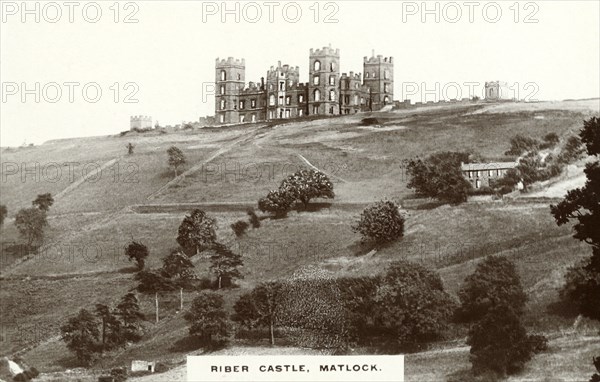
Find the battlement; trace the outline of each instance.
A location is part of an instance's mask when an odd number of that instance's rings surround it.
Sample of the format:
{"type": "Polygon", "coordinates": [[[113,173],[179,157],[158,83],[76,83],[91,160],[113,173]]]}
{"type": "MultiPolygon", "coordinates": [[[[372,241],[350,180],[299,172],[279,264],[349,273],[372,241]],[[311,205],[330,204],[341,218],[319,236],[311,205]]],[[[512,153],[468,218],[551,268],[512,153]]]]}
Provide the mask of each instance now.
{"type": "Polygon", "coordinates": [[[130,122],[152,122],[152,118],[151,116],[137,115],[135,116],[130,116],[130,122]]]}
{"type": "Polygon", "coordinates": [[[359,81],[361,81],[362,76],[361,73],[357,73],[355,74],[352,70],[351,72],[350,70],[349,75],[346,73],[342,73],[340,79],[351,79],[359,81]]]}
{"type": "Polygon", "coordinates": [[[392,64],[393,62],[393,57],[385,57],[382,55],[373,55],[370,57],[364,56],[363,61],[364,64],[392,64]]]}
{"type": "Polygon", "coordinates": [[[486,88],[494,86],[508,87],[508,83],[503,81],[488,81],[490,82],[485,82],[485,86],[486,88]]]}
{"type": "Polygon", "coordinates": [[[243,89],[241,90],[241,94],[244,95],[251,94],[255,94],[259,92],[262,92],[262,86],[258,83],[253,82],[249,82],[247,86],[243,89]]]}
{"type": "Polygon", "coordinates": [[[324,47],[321,49],[315,49],[311,48],[310,51],[310,56],[338,56],[339,58],[339,49],[333,49],[330,44],[328,47],[324,47]]]}
{"type": "Polygon", "coordinates": [[[292,74],[299,74],[299,66],[291,66],[287,64],[283,65],[282,66],[281,61],[278,61],[278,63],[277,67],[273,66],[270,67],[269,72],[280,72],[292,74]]]}
{"type": "Polygon", "coordinates": [[[226,59],[220,59],[217,57],[215,61],[216,61],[216,67],[236,66],[241,67],[245,67],[245,60],[243,57],[241,60],[237,59],[232,58],[234,57],[229,57],[226,59]]]}

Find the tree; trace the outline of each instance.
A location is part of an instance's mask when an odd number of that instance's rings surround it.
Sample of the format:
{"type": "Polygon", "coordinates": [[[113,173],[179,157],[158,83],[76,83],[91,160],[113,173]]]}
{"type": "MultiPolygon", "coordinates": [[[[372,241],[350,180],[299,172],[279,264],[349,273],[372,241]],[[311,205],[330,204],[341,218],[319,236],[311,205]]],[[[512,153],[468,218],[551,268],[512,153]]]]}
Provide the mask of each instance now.
{"type": "Polygon", "coordinates": [[[136,261],[139,271],[143,269],[145,265],[145,259],[148,257],[149,253],[147,246],[139,242],[133,241],[125,248],[125,254],[129,259],[129,261],[136,261]]]}
{"type": "Polygon", "coordinates": [[[130,292],[123,296],[116,308],[115,313],[120,320],[122,325],[122,336],[127,341],[138,342],[141,338],[141,333],[140,322],[144,319],[144,315],[141,312],[138,299],[134,293],[130,292]]]}
{"type": "Polygon", "coordinates": [[[137,289],[139,292],[146,293],[150,293],[155,295],[155,319],[158,324],[159,316],[158,295],[161,293],[174,290],[177,286],[170,279],[163,276],[160,272],[154,271],[146,271],[144,270],[139,272],[135,275],[135,279],[139,282],[137,289]]]}
{"type": "Polygon", "coordinates": [[[334,198],[333,184],[325,174],[316,170],[300,170],[283,180],[280,186],[280,190],[288,190],[294,199],[294,201],[300,202],[305,208],[312,198],[334,198]]]}
{"type": "Polygon", "coordinates": [[[241,220],[239,220],[234,223],[232,223],[230,227],[231,227],[237,237],[240,237],[244,235],[250,224],[248,222],[241,220]]]}
{"type": "Polygon", "coordinates": [[[217,227],[215,219],[209,216],[203,211],[199,209],[194,209],[190,215],[186,215],[179,227],[178,231],[177,242],[180,246],[187,250],[194,250],[198,255],[201,251],[212,247],[216,240],[216,231],[217,227]]]}
{"type": "Polygon", "coordinates": [[[32,203],[32,205],[36,207],[45,212],[48,212],[50,207],[54,204],[54,200],[50,193],[46,193],[44,194],[39,194],[36,198],[32,203]]]}
{"type": "Polygon", "coordinates": [[[134,150],[135,146],[130,142],[125,146],[128,150],[128,155],[132,155],[134,152],[134,150]]]}
{"type": "Polygon", "coordinates": [[[7,215],[7,209],[5,205],[0,205],[0,226],[2,226],[7,215]]]}
{"type": "Polygon", "coordinates": [[[580,138],[576,136],[570,136],[567,140],[558,158],[560,162],[565,163],[570,163],[579,159],[583,154],[585,150],[582,146],[582,142],[580,138]]]}
{"type": "Polygon", "coordinates": [[[558,135],[555,133],[549,133],[544,136],[543,141],[544,139],[544,147],[552,148],[558,144],[560,140],[558,135]]]}
{"type": "Polygon", "coordinates": [[[100,333],[98,329],[98,324],[94,316],[88,310],[81,309],[75,317],[70,318],[66,324],[61,327],[62,340],[66,343],[68,349],[75,353],[78,360],[86,365],[90,363],[97,348],[97,343],[100,333]]]}
{"type": "Polygon", "coordinates": [[[163,258],[163,264],[161,272],[163,276],[172,279],[177,278],[181,287],[186,286],[186,282],[197,277],[193,271],[194,265],[187,255],[184,254],[178,250],[172,250],[170,254],[167,257],[163,258]]]}
{"type": "Polygon", "coordinates": [[[481,262],[477,266],[475,271],[466,278],[458,294],[461,305],[457,311],[457,316],[462,320],[469,322],[475,321],[481,319],[493,306],[504,305],[511,307],[515,313],[520,314],[524,308],[527,297],[521,284],[520,278],[516,270],[514,263],[505,257],[497,256],[488,256],[481,262]]]}
{"type": "Polygon", "coordinates": [[[281,303],[282,291],[282,284],[277,282],[267,282],[258,285],[252,291],[241,296],[234,305],[235,314],[232,316],[232,320],[239,322],[250,328],[257,327],[269,327],[271,345],[275,345],[274,329],[278,321],[279,305],[281,303]]]}
{"type": "Polygon", "coordinates": [[[175,146],[172,146],[167,150],[169,166],[173,167],[175,175],[176,178],[177,176],[177,169],[181,166],[183,166],[186,162],[185,156],[181,150],[175,146]]]}
{"type": "Polygon", "coordinates": [[[600,176],[600,119],[593,117],[586,121],[579,135],[586,149],[589,156],[594,157],[594,161],[587,163],[584,171],[587,179],[583,187],[568,191],[564,199],[557,205],[551,205],[550,208],[556,222],[559,226],[575,220],[573,237],[589,244],[592,248],[592,256],[588,261],[570,270],[567,274],[567,282],[560,294],[565,298],[575,302],[581,314],[592,319],[600,320],[600,309],[597,303],[600,293],[600,228],[600,176]]]}
{"type": "Polygon", "coordinates": [[[399,212],[399,208],[393,201],[380,201],[371,206],[367,207],[361,214],[359,221],[352,228],[353,231],[361,234],[364,238],[372,240],[377,244],[381,244],[393,241],[402,237],[404,232],[404,219],[399,212]]]}
{"type": "Polygon", "coordinates": [[[490,370],[502,377],[508,374],[513,374],[522,370],[524,366],[532,357],[535,352],[542,350],[544,346],[538,346],[541,338],[544,344],[545,338],[537,336],[528,336],[517,314],[509,307],[505,305],[499,305],[491,308],[481,321],[472,326],[468,334],[467,344],[471,346],[470,355],[473,371],[476,375],[490,370]]]}
{"type": "Polygon", "coordinates": [[[47,217],[45,211],[34,207],[19,210],[15,218],[15,224],[21,235],[27,239],[28,246],[31,246],[35,242],[42,242],[44,235],[44,229],[47,225],[47,217]]]}
{"type": "Polygon", "coordinates": [[[101,352],[109,351],[124,344],[125,340],[122,336],[121,324],[116,315],[111,310],[109,306],[102,304],[96,304],[95,310],[97,315],[101,321],[101,352]]]}
{"type": "Polygon", "coordinates": [[[593,359],[593,363],[596,369],[597,373],[593,374],[589,382],[600,382],[600,357],[594,357],[593,359]]]}
{"type": "Polygon", "coordinates": [[[213,340],[221,341],[226,338],[228,334],[227,319],[227,315],[224,309],[224,302],[223,297],[219,294],[212,292],[203,291],[194,299],[190,310],[184,314],[184,318],[190,323],[189,332],[190,335],[199,337],[205,341],[209,346],[213,344],[213,340]]]}
{"type": "Polygon", "coordinates": [[[210,269],[215,275],[218,281],[218,289],[221,289],[224,280],[229,284],[232,279],[241,279],[243,276],[238,268],[244,265],[241,255],[236,254],[223,244],[216,243],[214,247],[214,252],[210,259],[211,262],[210,269]]]}
{"type": "Polygon", "coordinates": [[[280,218],[285,217],[290,210],[294,202],[294,197],[292,193],[285,189],[270,190],[266,197],[262,198],[258,201],[258,208],[263,212],[268,212],[273,213],[275,217],[280,218]]]}
{"type": "Polygon", "coordinates": [[[455,302],[444,290],[443,284],[438,274],[431,271],[420,265],[402,260],[391,263],[382,279],[375,296],[377,321],[400,345],[408,345],[439,338],[446,328],[455,306],[455,302]]]}
{"type": "Polygon", "coordinates": [[[417,196],[435,198],[446,203],[458,204],[466,201],[468,193],[471,188],[471,184],[464,178],[461,168],[461,163],[466,163],[469,159],[469,154],[456,152],[443,152],[433,154],[425,159],[416,158],[409,161],[407,167],[407,173],[410,178],[407,187],[415,190],[417,196]]]}
{"type": "Polygon", "coordinates": [[[250,224],[251,224],[253,229],[257,229],[260,228],[261,225],[259,217],[256,214],[252,208],[250,208],[247,210],[247,214],[249,217],[250,224]]]}
{"type": "Polygon", "coordinates": [[[505,155],[519,156],[525,153],[533,151],[537,152],[540,146],[540,142],[536,139],[518,134],[510,139],[511,148],[505,152],[505,155]]]}

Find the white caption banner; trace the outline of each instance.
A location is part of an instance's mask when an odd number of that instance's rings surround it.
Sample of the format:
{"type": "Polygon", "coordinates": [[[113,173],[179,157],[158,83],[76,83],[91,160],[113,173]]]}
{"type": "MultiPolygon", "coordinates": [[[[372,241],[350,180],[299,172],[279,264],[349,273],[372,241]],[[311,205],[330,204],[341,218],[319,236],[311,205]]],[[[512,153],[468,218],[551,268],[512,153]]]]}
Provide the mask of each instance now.
{"type": "Polygon", "coordinates": [[[309,356],[295,355],[293,356],[187,356],[187,382],[214,381],[250,381],[254,382],[271,381],[283,382],[294,381],[308,381],[312,382],[343,381],[404,382],[404,355],[389,355],[334,356],[309,356]]]}

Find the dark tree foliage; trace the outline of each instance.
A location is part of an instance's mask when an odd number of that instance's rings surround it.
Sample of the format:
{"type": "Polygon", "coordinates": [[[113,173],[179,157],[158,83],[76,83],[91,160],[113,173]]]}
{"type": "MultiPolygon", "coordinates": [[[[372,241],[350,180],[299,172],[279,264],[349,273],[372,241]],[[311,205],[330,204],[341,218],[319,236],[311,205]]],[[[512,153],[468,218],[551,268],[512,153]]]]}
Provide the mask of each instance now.
{"type": "Polygon", "coordinates": [[[170,166],[174,169],[174,173],[176,177],[177,175],[177,169],[181,166],[182,166],[186,163],[186,159],[183,153],[180,149],[175,146],[172,146],[167,150],[169,167],[170,166]]]}
{"type": "Polygon", "coordinates": [[[244,235],[250,224],[248,222],[241,220],[239,220],[231,224],[231,226],[230,226],[237,237],[240,237],[244,235]]]}
{"type": "Polygon", "coordinates": [[[287,214],[291,209],[295,199],[293,194],[288,190],[284,189],[270,190],[266,197],[259,199],[258,204],[259,211],[272,213],[275,217],[280,218],[287,216],[287,214]]]}
{"type": "Polygon", "coordinates": [[[404,219],[399,211],[399,207],[392,201],[380,201],[368,207],[362,212],[359,221],[351,227],[353,231],[362,235],[364,239],[371,240],[377,244],[384,244],[398,239],[402,237],[404,232],[404,219]]]}
{"type": "Polygon", "coordinates": [[[406,346],[439,338],[446,329],[456,304],[449,294],[445,292],[442,281],[438,274],[431,271],[420,265],[403,260],[391,263],[382,279],[375,298],[378,324],[394,337],[400,346],[406,346]]]}
{"type": "Polygon", "coordinates": [[[125,343],[122,331],[121,323],[115,313],[111,310],[109,306],[102,304],[96,304],[95,311],[101,322],[101,332],[100,351],[103,352],[112,350],[121,346],[125,343]]]}
{"type": "Polygon", "coordinates": [[[505,257],[495,256],[489,256],[477,265],[475,272],[466,278],[458,294],[461,304],[457,311],[458,319],[468,322],[479,320],[493,307],[499,305],[505,305],[511,307],[518,315],[522,312],[527,298],[525,293],[521,284],[520,278],[516,270],[514,263],[505,257]]]}
{"type": "Polygon", "coordinates": [[[135,275],[135,279],[139,282],[137,289],[139,292],[151,294],[160,293],[174,290],[176,286],[173,281],[168,278],[163,276],[161,272],[144,270],[139,272],[135,275]]]}
{"type": "Polygon", "coordinates": [[[490,187],[498,193],[502,195],[507,194],[513,191],[518,182],[521,181],[521,177],[517,169],[508,169],[502,178],[490,179],[490,187]]]}
{"type": "Polygon", "coordinates": [[[50,193],[47,193],[43,194],[39,194],[36,198],[32,203],[33,206],[36,207],[45,212],[48,212],[50,208],[53,204],[54,200],[50,193]]]}
{"type": "Polygon", "coordinates": [[[217,237],[216,232],[217,227],[216,220],[208,215],[203,211],[199,209],[194,209],[190,215],[186,215],[179,227],[178,231],[177,242],[179,245],[188,251],[195,251],[196,255],[202,251],[212,247],[215,242],[217,237]]]}
{"type": "Polygon", "coordinates": [[[518,315],[511,308],[504,305],[499,305],[491,308],[483,318],[471,327],[466,344],[471,345],[470,358],[472,364],[473,372],[477,374],[491,371],[502,377],[519,372],[532,357],[536,351],[544,350],[546,341],[543,336],[528,336],[526,331],[522,324],[518,315]]]}
{"type": "Polygon", "coordinates": [[[559,226],[575,220],[574,228],[574,238],[581,240],[592,246],[592,255],[589,261],[570,270],[566,275],[567,283],[561,292],[561,296],[576,303],[581,314],[592,319],[600,320],[600,308],[597,302],[600,295],[600,163],[600,121],[594,117],[584,122],[584,127],[580,133],[581,141],[586,147],[588,155],[594,157],[594,161],[586,164],[585,172],[587,179],[583,187],[568,191],[566,197],[557,205],[551,205],[551,212],[559,226]]]}
{"type": "Polygon", "coordinates": [[[425,159],[416,158],[409,161],[407,168],[407,173],[410,178],[407,187],[415,190],[417,196],[435,198],[443,202],[455,204],[465,202],[471,185],[464,177],[461,170],[461,163],[467,163],[469,159],[469,154],[456,152],[443,152],[433,154],[425,159]]]}
{"type": "Polygon", "coordinates": [[[345,325],[347,329],[347,334],[350,341],[359,342],[368,338],[369,335],[378,330],[375,320],[374,313],[376,306],[375,297],[378,289],[381,285],[381,278],[377,276],[368,277],[348,277],[338,278],[336,282],[340,291],[345,314],[345,325]]]}
{"type": "Polygon", "coordinates": [[[600,356],[598,357],[594,357],[593,359],[593,363],[596,369],[597,373],[593,374],[589,382],[600,382],[600,356]]]}
{"type": "Polygon", "coordinates": [[[329,198],[333,199],[335,196],[333,189],[333,185],[327,176],[322,172],[315,170],[299,170],[281,182],[280,189],[283,190],[289,190],[293,196],[294,200],[306,207],[310,200],[316,198],[329,198]]]}
{"type": "Polygon", "coordinates": [[[136,261],[139,270],[143,269],[145,265],[145,259],[148,257],[149,253],[147,246],[139,242],[133,241],[125,248],[125,255],[128,257],[129,261],[136,261]]]}
{"type": "Polygon", "coordinates": [[[225,245],[218,243],[214,245],[214,251],[210,258],[211,264],[210,269],[215,275],[218,281],[218,287],[220,290],[224,283],[226,285],[230,285],[233,279],[240,279],[244,276],[240,273],[239,267],[243,266],[243,261],[241,255],[235,253],[225,245]]]}
{"type": "Polygon", "coordinates": [[[509,155],[519,156],[525,153],[533,151],[537,151],[540,147],[540,143],[537,139],[525,136],[519,134],[510,139],[511,148],[505,152],[505,155],[509,155]]]}
{"type": "Polygon", "coordinates": [[[253,229],[255,229],[260,228],[261,224],[259,217],[256,214],[252,208],[248,209],[247,213],[249,217],[250,224],[251,224],[253,229]]]}
{"type": "Polygon", "coordinates": [[[4,205],[0,205],[0,226],[2,226],[7,215],[7,207],[4,205]]]}
{"type": "Polygon", "coordinates": [[[282,294],[283,284],[276,282],[267,282],[258,285],[252,291],[241,296],[234,305],[235,312],[232,316],[232,320],[250,329],[257,327],[264,327],[269,328],[271,345],[275,345],[275,337],[274,333],[278,320],[278,316],[280,312],[279,305],[282,301],[282,294]]]}
{"type": "Polygon", "coordinates": [[[582,145],[581,139],[577,136],[570,136],[567,140],[563,148],[562,149],[558,159],[562,163],[570,163],[577,160],[581,158],[585,150],[582,145]]]}
{"type": "Polygon", "coordinates": [[[224,301],[222,296],[214,292],[203,291],[193,300],[192,305],[189,311],[185,313],[184,318],[190,323],[189,334],[200,338],[205,341],[208,345],[212,344],[214,340],[220,341],[225,340],[228,334],[227,319],[227,315],[224,309],[224,301]]]}
{"type": "Polygon", "coordinates": [[[548,133],[543,137],[544,142],[541,146],[541,148],[551,148],[555,146],[559,143],[559,136],[555,133],[548,133]]]}
{"type": "Polygon", "coordinates": [[[94,315],[82,308],[75,317],[70,318],[66,324],[61,327],[62,340],[66,343],[68,349],[75,353],[78,360],[84,364],[89,365],[97,348],[97,341],[99,340],[100,332],[98,328],[98,323],[94,315]]]}
{"type": "Polygon", "coordinates": [[[173,285],[182,288],[187,288],[191,286],[191,281],[197,278],[193,269],[194,265],[188,256],[178,250],[172,250],[170,254],[163,259],[163,265],[161,271],[161,275],[172,280],[173,285]]]}
{"type": "Polygon", "coordinates": [[[127,341],[136,342],[141,339],[141,323],[144,318],[139,305],[139,302],[135,294],[130,292],[124,295],[121,299],[115,310],[115,313],[122,324],[121,331],[123,339],[127,341]]]}
{"type": "Polygon", "coordinates": [[[44,233],[44,229],[47,225],[46,211],[33,207],[32,208],[22,209],[18,212],[15,218],[15,224],[21,235],[26,238],[28,247],[30,246],[35,242],[40,243],[43,241],[44,233]]]}

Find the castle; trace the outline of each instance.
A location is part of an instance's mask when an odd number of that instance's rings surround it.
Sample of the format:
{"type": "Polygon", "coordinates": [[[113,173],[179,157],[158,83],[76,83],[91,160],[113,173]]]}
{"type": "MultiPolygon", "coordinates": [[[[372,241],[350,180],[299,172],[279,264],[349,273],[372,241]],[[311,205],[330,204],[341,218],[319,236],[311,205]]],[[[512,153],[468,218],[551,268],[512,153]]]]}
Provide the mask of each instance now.
{"type": "Polygon", "coordinates": [[[277,67],[271,66],[265,77],[261,77],[260,82],[249,82],[247,86],[245,80],[245,61],[232,58],[224,59],[216,58],[215,73],[216,94],[215,99],[215,115],[217,124],[229,124],[301,117],[308,115],[335,115],[356,113],[360,111],[375,111],[393,103],[393,58],[373,55],[369,58],[365,56],[363,60],[364,79],[360,73],[340,73],[340,56],[339,49],[334,49],[330,46],[319,49],[310,49],[309,60],[309,83],[299,82],[299,66],[282,65],[280,60],[277,67]]]}
{"type": "Polygon", "coordinates": [[[130,116],[130,130],[136,129],[152,128],[152,117],[148,116],[139,115],[139,116],[135,115],[137,116],[130,116]]]}
{"type": "Polygon", "coordinates": [[[491,101],[514,100],[511,90],[507,82],[499,81],[492,81],[490,82],[485,82],[485,98],[487,101],[491,101]]]}

